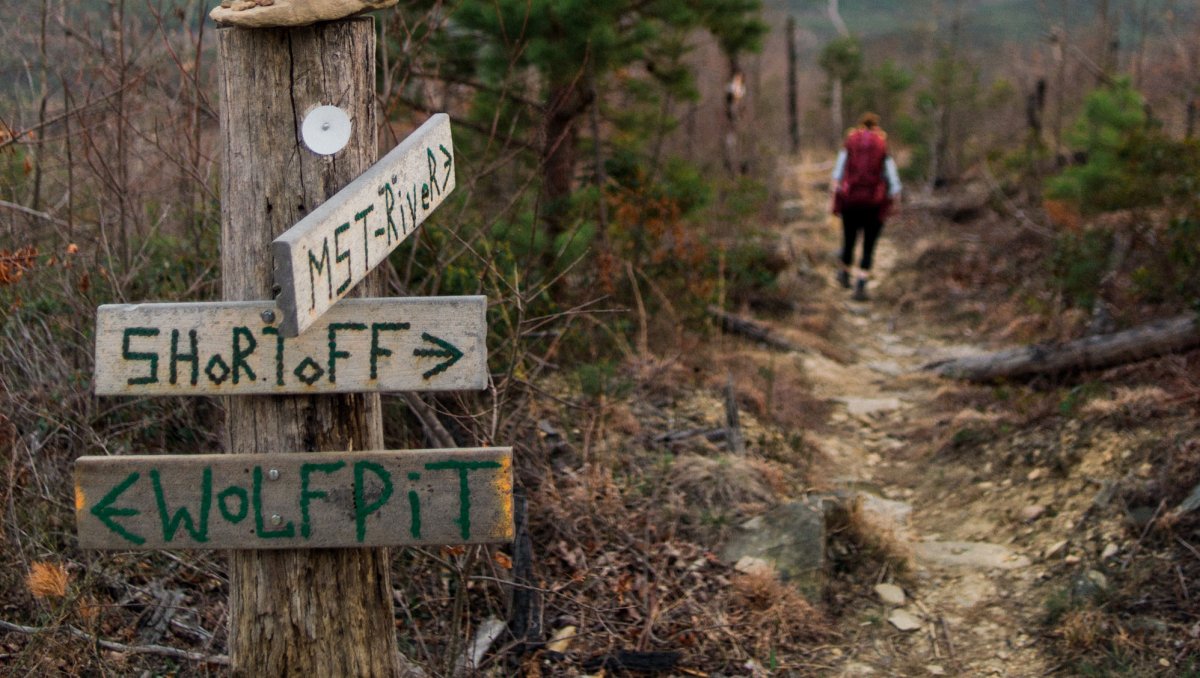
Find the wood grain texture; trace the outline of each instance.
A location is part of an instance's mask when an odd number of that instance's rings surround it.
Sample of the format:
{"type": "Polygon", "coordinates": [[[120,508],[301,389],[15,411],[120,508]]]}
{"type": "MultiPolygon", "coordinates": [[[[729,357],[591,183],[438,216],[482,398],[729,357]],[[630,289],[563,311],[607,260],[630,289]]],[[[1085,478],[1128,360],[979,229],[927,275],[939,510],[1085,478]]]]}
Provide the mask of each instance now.
{"type": "Polygon", "coordinates": [[[276,323],[263,321],[275,308],[270,302],[221,302],[103,305],[97,311],[95,390],[98,395],[229,395],[474,390],[487,387],[485,297],[447,297],[350,299],[338,304],[305,334],[293,339],[283,338],[276,323]]]}
{"type": "MultiPolygon", "coordinates": [[[[224,300],[268,300],[272,298],[270,242],[367,169],[377,158],[375,138],[373,23],[367,18],[289,29],[223,29],[218,32],[221,71],[220,114],[224,153],[222,185],[222,284],[224,300]],[[351,142],[334,156],[321,157],[302,147],[299,131],[305,112],[322,103],[336,105],[347,111],[353,124],[351,142]]],[[[230,653],[235,675],[262,676],[299,675],[405,676],[395,637],[389,555],[387,549],[326,549],[320,550],[232,551],[230,557],[230,653]]],[[[241,454],[287,449],[295,451],[383,449],[383,437],[378,394],[227,398],[226,452],[241,454]]],[[[355,292],[364,296],[378,296],[380,276],[372,274],[355,292]]]]}
{"type": "Polygon", "coordinates": [[[100,549],[277,549],[492,543],[511,542],[513,535],[511,448],[478,448],[472,449],[388,451],[349,453],[228,455],[220,454],[81,457],[76,461],[76,511],[80,547],[100,549]]]}
{"type": "Polygon", "coordinates": [[[454,156],[448,115],[436,114],[382,159],[276,239],[272,245],[275,281],[280,293],[276,300],[283,318],[279,329],[287,338],[301,334],[379,264],[435,210],[455,187],[454,156]]]}

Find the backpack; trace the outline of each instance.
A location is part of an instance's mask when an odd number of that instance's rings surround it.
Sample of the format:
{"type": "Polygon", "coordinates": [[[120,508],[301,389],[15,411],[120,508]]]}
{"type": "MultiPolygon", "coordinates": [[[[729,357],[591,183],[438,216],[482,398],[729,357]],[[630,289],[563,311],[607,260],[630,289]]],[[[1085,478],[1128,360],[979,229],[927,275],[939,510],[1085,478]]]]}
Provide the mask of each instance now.
{"type": "Polygon", "coordinates": [[[837,213],[846,208],[884,207],[888,201],[888,191],[884,166],[887,154],[887,143],[881,135],[866,129],[859,129],[850,134],[846,139],[845,148],[847,155],[840,184],[836,193],[837,213]]]}

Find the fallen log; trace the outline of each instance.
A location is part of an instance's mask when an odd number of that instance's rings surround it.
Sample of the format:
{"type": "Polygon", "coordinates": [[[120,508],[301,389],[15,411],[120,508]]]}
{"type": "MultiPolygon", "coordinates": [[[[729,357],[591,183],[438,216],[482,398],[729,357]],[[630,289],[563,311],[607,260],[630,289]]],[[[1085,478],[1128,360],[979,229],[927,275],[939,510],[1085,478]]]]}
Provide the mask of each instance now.
{"type": "Polygon", "coordinates": [[[718,320],[723,331],[744,336],[773,348],[785,351],[804,351],[803,347],[794,344],[778,336],[765,326],[743,317],[725,311],[714,305],[710,305],[707,310],[709,314],[718,320]]]}
{"type": "Polygon", "coordinates": [[[941,376],[972,381],[990,381],[1003,378],[1022,378],[1045,374],[1101,369],[1161,355],[1189,350],[1200,346],[1200,316],[1193,313],[1149,323],[1115,333],[1090,336],[1059,345],[1049,344],[1035,345],[935,362],[925,365],[923,369],[933,371],[941,376]]]}

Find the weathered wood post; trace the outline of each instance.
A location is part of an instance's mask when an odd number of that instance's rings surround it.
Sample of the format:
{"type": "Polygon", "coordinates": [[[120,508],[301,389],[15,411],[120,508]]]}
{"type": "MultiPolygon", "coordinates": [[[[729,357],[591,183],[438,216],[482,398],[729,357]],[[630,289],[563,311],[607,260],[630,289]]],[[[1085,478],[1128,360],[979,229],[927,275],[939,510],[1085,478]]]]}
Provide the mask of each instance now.
{"type": "MultiPolygon", "coordinates": [[[[296,28],[243,29],[230,27],[219,31],[221,85],[220,118],[224,154],[222,190],[222,274],[224,300],[270,300],[273,296],[271,241],[371,166],[377,158],[373,21],[363,18],[296,28]],[[303,147],[299,127],[309,109],[330,103],[347,112],[352,122],[351,140],[334,156],[320,156],[303,147]]],[[[400,673],[393,612],[388,549],[231,551],[229,652],[236,673],[254,676],[394,676],[400,673]]],[[[227,397],[227,453],[383,449],[379,394],[227,397]]],[[[359,296],[373,296],[380,286],[377,273],[355,288],[359,296]]]]}

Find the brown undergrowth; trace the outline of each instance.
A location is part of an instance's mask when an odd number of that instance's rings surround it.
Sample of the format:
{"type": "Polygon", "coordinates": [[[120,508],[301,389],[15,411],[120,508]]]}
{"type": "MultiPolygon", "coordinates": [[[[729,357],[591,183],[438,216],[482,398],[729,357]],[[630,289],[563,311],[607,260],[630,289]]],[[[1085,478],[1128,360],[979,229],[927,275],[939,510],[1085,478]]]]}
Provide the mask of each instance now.
{"type": "MultiPolygon", "coordinates": [[[[1071,675],[1195,675],[1200,672],[1200,595],[1200,514],[1186,502],[1200,487],[1200,350],[1088,373],[1047,375],[1024,381],[978,385],[946,383],[932,401],[933,414],[909,426],[908,438],[930,450],[930,464],[972,470],[944,481],[970,487],[989,486],[990,515],[996,520],[1029,525],[1017,531],[1015,545],[1035,555],[1045,571],[1030,594],[1040,597],[1040,632],[1062,672],[1071,675]],[[1032,497],[1044,497],[1046,513],[1032,522],[1022,516],[1032,497]]],[[[935,319],[946,337],[1003,344],[1073,339],[1086,333],[1093,318],[1071,302],[1044,264],[1055,244],[1040,235],[995,217],[954,225],[925,214],[901,224],[895,237],[912,237],[917,244],[911,258],[899,265],[896,290],[883,292],[903,308],[935,319]]],[[[1109,294],[1115,319],[1126,325],[1177,311],[1178,306],[1138,302],[1130,296],[1129,275],[1139,264],[1126,262],[1109,294]]],[[[948,502],[967,501],[965,492],[946,497],[948,502]]]]}

